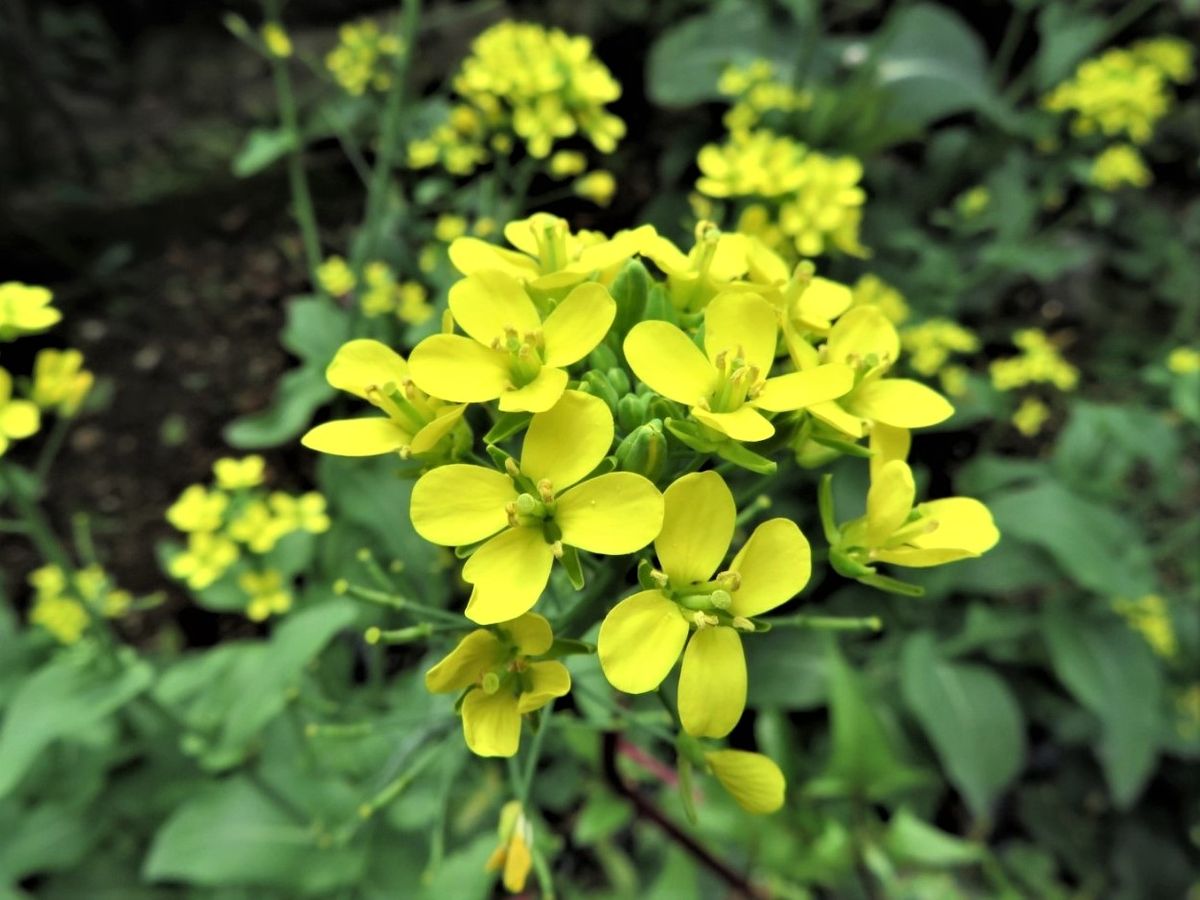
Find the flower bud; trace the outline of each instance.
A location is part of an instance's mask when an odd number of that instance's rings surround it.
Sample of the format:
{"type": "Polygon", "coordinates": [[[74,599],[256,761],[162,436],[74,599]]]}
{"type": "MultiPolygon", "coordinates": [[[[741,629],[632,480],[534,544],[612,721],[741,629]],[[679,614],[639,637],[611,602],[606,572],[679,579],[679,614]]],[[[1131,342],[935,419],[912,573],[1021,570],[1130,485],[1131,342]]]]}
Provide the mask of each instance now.
{"type": "Polygon", "coordinates": [[[580,389],[602,399],[615,415],[620,396],[608,379],[602,372],[595,370],[590,370],[583,377],[580,389]]]}
{"type": "Polygon", "coordinates": [[[660,423],[654,421],[637,428],[623,439],[616,451],[617,464],[620,471],[633,472],[642,475],[652,481],[657,481],[665,473],[667,462],[667,442],[660,423]]]}
{"type": "Polygon", "coordinates": [[[619,399],[616,411],[617,424],[623,432],[632,432],[647,421],[650,401],[650,395],[635,395],[627,393],[619,399]]]}
{"type": "Polygon", "coordinates": [[[588,362],[592,368],[604,371],[618,367],[619,361],[613,350],[606,343],[600,342],[590,353],[588,357],[588,362]]]}
{"type": "Polygon", "coordinates": [[[623,396],[629,394],[632,388],[629,378],[625,370],[619,367],[612,367],[607,370],[606,375],[610,383],[618,394],[623,396]]]}

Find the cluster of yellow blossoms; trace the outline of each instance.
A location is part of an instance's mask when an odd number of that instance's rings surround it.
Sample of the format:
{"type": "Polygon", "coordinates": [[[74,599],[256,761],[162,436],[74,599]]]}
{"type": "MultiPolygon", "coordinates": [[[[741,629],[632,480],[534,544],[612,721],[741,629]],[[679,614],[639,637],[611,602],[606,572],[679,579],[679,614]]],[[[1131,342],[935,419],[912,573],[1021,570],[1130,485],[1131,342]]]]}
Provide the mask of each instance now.
{"type": "Polygon", "coordinates": [[[731,133],[747,131],[763,125],[771,127],[775,120],[810,108],[812,104],[811,93],[796,88],[778,77],[775,66],[770,60],[758,59],[742,67],[732,66],[723,72],[718,82],[718,91],[733,100],[733,104],[723,117],[724,124],[731,133]]]}
{"type": "Polygon", "coordinates": [[[321,288],[332,297],[339,298],[355,293],[362,313],[370,319],[389,315],[406,324],[417,325],[424,323],[434,314],[425,285],[413,280],[398,281],[392,269],[383,261],[372,261],[363,268],[361,287],[349,265],[343,257],[334,255],[328,258],[318,267],[317,276],[321,288]]]}
{"type": "Polygon", "coordinates": [[[186,549],[177,549],[168,561],[168,572],[195,590],[205,590],[237,568],[237,584],[245,597],[245,613],[256,622],[290,610],[293,600],[290,584],[281,572],[271,566],[268,557],[280,540],[296,532],[319,534],[331,527],[323,495],[313,492],[298,496],[278,491],[269,492],[264,488],[266,464],[261,456],[253,455],[241,459],[223,458],[213,463],[214,485],[194,484],[186,488],[165,515],[170,524],[188,537],[186,549]]]}
{"type": "MultiPolygon", "coordinates": [[[[377,23],[369,18],[344,24],[339,29],[339,42],[328,54],[325,60],[326,68],[343,89],[353,95],[361,95],[370,90],[385,91],[391,86],[395,60],[404,50],[402,43],[396,35],[382,31],[377,23]]],[[[264,40],[271,40],[264,34],[264,40]]]]}
{"type": "MultiPolygon", "coordinates": [[[[549,158],[556,143],[582,135],[602,154],[612,153],[625,133],[625,123],[604,108],[620,97],[621,87],[604,65],[593,54],[590,39],[534,24],[503,21],[479,34],[452,83],[460,100],[430,136],[413,141],[408,148],[410,164],[417,169],[439,164],[452,174],[467,175],[491,160],[493,154],[508,155],[519,141],[531,157],[541,160],[549,158]]],[[[576,167],[560,159],[550,170],[576,167]]]]}
{"type": "MultiPolygon", "coordinates": [[[[26,398],[16,396],[14,378],[10,372],[0,366],[0,456],[4,456],[12,443],[32,436],[40,430],[43,411],[69,419],[76,415],[93,386],[95,376],[83,367],[83,355],[77,350],[43,349],[36,354],[31,381],[23,382],[26,398]]],[[[53,295],[47,288],[17,282],[0,283],[0,341],[9,341],[22,336],[41,333],[61,321],[61,312],[52,305],[53,295]]]]}
{"type": "MultiPolygon", "coordinates": [[[[1073,391],[1078,384],[1080,373],[1076,367],[1063,358],[1059,349],[1043,331],[1035,328],[1018,330],[1011,340],[1022,352],[1015,356],[995,360],[990,364],[989,371],[992,383],[997,390],[1007,392],[1035,385],[1047,386],[1063,392],[1073,391]]],[[[1025,396],[1012,416],[1013,426],[1027,438],[1039,433],[1051,414],[1050,409],[1042,399],[1032,396],[1025,396]]]]}
{"type": "Polygon", "coordinates": [[[1141,634],[1147,643],[1159,657],[1170,660],[1174,658],[1178,651],[1178,641],[1168,605],[1162,596],[1155,594],[1149,594],[1133,600],[1119,598],[1113,602],[1113,608],[1127,623],[1129,627],[1141,634]]]}
{"type": "Polygon", "coordinates": [[[1124,186],[1144,187],[1151,182],[1151,174],[1135,145],[1144,145],[1149,141],[1156,125],[1171,109],[1173,102],[1169,84],[1186,84],[1194,78],[1193,45],[1180,38],[1161,37],[1138,42],[1127,48],[1113,48],[1080,64],[1071,79],[1061,84],[1044,98],[1043,105],[1050,111],[1072,115],[1070,130],[1080,136],[1098,135],[1117,141],[1098,155],[1092,164],[1090,178],[1102,190],[1112,191],[1124,186]]]}
{"type": "Polygon", "coordinates": [[[732,131],[723,144],[708,144],[700,150],[697,160],[701,175],[695,186],[702,195],[717,199],[749,198],[754,201],[744,210],[738,225],[739,231],[756,236],[773,249],[781,251],[789,249],[801,257],[814,257],[834,251],[859,256],[867,255],[859,240],[859,230],[866,194],[860,184],[863,174],[862,164],[853,157],[830,157],[810,149],[791,138],[763,129],[732,131]]]}
{"type": "Polygon", "coordinates": [[[313,450],[349,456],[397,453],[422,471],[412,490],[410,512],[415,531],[434,544],[456,548],[470,592],[464,615],[479,626],[426,674],[429,690],[457,694],[466,742],[480,756],[510,756],[517,753],[523,719],[572,689],[550,619],[571,611],[563,596],[593,583],[592,603],[620,595],[619,581],[635,560],[639,589],[572,628],[580,634],[600,620],[596,648],[605,677],[621,691],[655,691],[680,662],[677,699],[682,754],[723,783],[743,808],[768,813],[783,804],[783,776],[760,754],[706,748],[700,741],[726,738],[742,716],[747,694],[746,646],[771,624],[760,617],[790,601],[809,581],[812,556],[807,538],[789,518],[773,518],[743,530],[759,506],[741,509],[727,479],[733,472],[774,473],[779,457],[812,466],[848,451],[871,456],[871,485],[864,516],[839,524],[824,500],[821,515],[834,569],[867,585],[908,594],[917,590],[878,571],[882,565],[924,567],[980,555],[999,539],[987,508],[967,497],[919,503],[907,457],[910,429],[938,424],[954,410],[936,390],[891,372],[901,353],[900,334],[876,305],[854,306],[851,288],[816,276],[810,262],[794,269],[759,240],[702,223],[687,253],[647,226],[609,236],[573,234],[561,219],[540,213],[503,229],[511,250],[463,236],[450,245],[450,258],[463,277],[450,289],[448,330],[420,341],[407,359],[375,340],[354,340],[340,348],[327,373],[330,384],[369,402],[377,414],[319,424],[302,439],[313,450]],[[475,427],[483,424],[485,456],[475,452],[475,427]]]}
{"type": "Polygon", "coordinates": [[[60,643],[66,645],[77,643],[86,632],[92,617],[119,618],[131,607],[134,598],[127,592],[113,587],[111,577],[98,565],[91,565],[73,573],[69,578],[63,569],[55,565],[45,565],[31,572],[27,579],[35,594],[29,614],[30,623],[42,627],[60,643]]]}

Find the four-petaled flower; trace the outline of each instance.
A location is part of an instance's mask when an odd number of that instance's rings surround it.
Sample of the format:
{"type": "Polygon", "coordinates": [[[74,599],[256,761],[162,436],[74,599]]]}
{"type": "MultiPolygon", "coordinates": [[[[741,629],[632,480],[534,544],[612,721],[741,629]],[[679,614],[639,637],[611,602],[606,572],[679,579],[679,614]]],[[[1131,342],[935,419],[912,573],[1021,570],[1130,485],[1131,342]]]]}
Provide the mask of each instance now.
{"type": "Polygon", "coordinates": [[[639,592],[618,603],[604,619],[599,633],[598,652],[604,674],[613,686],[628,693],[644,693],[658,688],[683,652],[678,691],[678,711],[683,728],[692,735],[718,738],[728,734],[740,718],[746,702],[747,673],[740,631],[754,631],[751,619],[786,602],[804,587],[812,569],[809,543],[795,523],[779,517],[759,524],[725,571],[713,578],[733,538],[737,512],[732,494],[719,473],[709,471],[685,475],[664,492],[665,517],[654,547],[663,572],[655,574],[662,587],[639,592]]]}
{"type": "Polygon", "coordinates": [[[488,629],[476,629],[465,636],[451,652],[426,673],[426,688],[433,693],[467,692],[460,704],[465,739],[471,751],[481,756],[510,757],[518,751],[522,715],[536,711],[555,698],[563,696],[571,689],[570,673],[560,661],[531,659],[548,653],[553,643],[553,635],[548,621],[535,613],[526,614],[488,629]]]}
{"type": "Polygon", "coordinates": [[[704,313],[704,353],[679,327],[663,321],[644,321],[632,327],[624,342],[626,358],[639,379],[663,396],[689,406],[694,419],[736,441],[762,441],[775,434],[775,427],[762,413],[793,411],[832,401],[853,387],[853,370],[842,364],[818,365],[808,370],[767,377],[774,362],[778,331],[777,314],[771,304],[755,293],[727,292],[713,299],[704,313]]]}
{"type": "Polygon", "coordinates": [[[610,450],[614,433],[613,415],[601,399],[578,391],[566,391],[553,409],[533,416],[525,436],[519,465],[511,460],[506,473],[465,463],[440,466],[423,475],[413,488],[410,513],[415,529],[425,539],[444,546],[464,546],[487,540],[471,556],[463,570],[463,578],[474,586],[465,614],[475,622],[489,624],[513,619],[532,608],[547,584],[554,559],[570,548],[606,555],[632,554],[648,544],[659,532],[663,519],[663,497],[648,479],[630,472],[613,472],[585,480],[610,450]]]}

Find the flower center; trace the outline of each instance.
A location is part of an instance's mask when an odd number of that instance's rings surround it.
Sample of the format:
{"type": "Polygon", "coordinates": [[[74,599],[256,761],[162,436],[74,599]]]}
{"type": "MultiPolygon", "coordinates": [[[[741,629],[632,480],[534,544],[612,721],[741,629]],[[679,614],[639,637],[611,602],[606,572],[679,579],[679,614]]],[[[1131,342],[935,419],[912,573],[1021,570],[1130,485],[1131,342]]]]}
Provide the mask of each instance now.
{"type": "Polygon", "coordinates": [[[760,369],[745,362],[743,349],[739,346],[735,352],[723,351],[717,355],[714,364],[719,373],[715,387],[707,400],[707,408],[713,412],[732,412],[739,408],[748,400],[752,400],[762,391],[764,383],[760,369]]]}
{"type": "Polygon", "coordinates": [[[540,372],[543,364],[542,354],[545,348],[544,336],[540,329],[525,333],[522,337],[513,325],[506,325],[504,339],[497,338],[492,342],[492,349],[506,351],[509,357],[509,373],[513,386],[517,388],[523,387],[534,381],[540,372]]]}
{"type": "Polygon", "coordinates": [[[426,396],[419,390],[409,378],[404,378],[398,391],[394,383],[388,382],[382,385],[374,384],[368,385],[365,390],[368,401],[381,410],[398,425],[407,431],[414,434],[436,417],[436,412],[426,396]]]}

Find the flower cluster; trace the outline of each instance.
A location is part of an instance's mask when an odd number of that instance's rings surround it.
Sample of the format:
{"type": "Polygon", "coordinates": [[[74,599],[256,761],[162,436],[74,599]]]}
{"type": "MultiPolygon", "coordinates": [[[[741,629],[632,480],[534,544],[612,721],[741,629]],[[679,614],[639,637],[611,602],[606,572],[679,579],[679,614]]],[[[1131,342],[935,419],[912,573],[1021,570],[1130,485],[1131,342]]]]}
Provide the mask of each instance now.
{"type": "Polygon", "coordinates": [[[1128,48],[1114,48],[1081,63],[1071,79],[1061,84],[1043,99],[1043,105],[1050,111],[1072,115],[1071,130],[1079,136],[1099,135],[1114,141],[1095,157],[1088,173],[1090,182],[1104,191],[1114,191],[1126,186],[1142,189],[1151,183],[1152,175],[1137,147],[1148,142],[1157,124],[1171,109],[1174,100],[1169,88],[1170,83],[1185,84],[1194,78],[1192,44],[1180,39],[1163,37],[1138,42],[1128,48]]]}
{"type": "Polygon", "coordinates": [[[339,43],[326,55],[325,66],[339,85],[350,94],[358,96],[370,90],[385,91],[391,86],[395,59],[405,50],[397,35],[383,32],[375,21],[367,18],[355,22],[345,23],[338,30],[339,43]]]}
{"type": "Polygon", "coordinates": [[[830,157],[812,150],[797,141],[764,129],[732,131],[724,144],[708,144],[700,150],[697,161],[701,174],[696,186],[701,195],[719,199],[745,198],[754,201],[743,211],[738,230],[756,236],[775,249],[791,248],[801,257],[814,257],[833,251],[854,255],[866,255],[858,237],[865,195],[860,183],[863,173],[861,162],[852,157],[830,157]]]}
{"type": "Polygon", "coordinates": [[[372,261],[363,268],[361,286],[344,258],[335,255],[328,258],[318,267],[317,276],[321,288],[332,297],[342,297],[355,294],[362,313],[368,318],[391,316],[406,324],[417,325],[427,322],[434,313],[426,287],[416,280],[398,281],[393,270],[383,261],[372,261]]]}
{"type": "Polygon", "coordinates": [[[1034,384],[1048,384],[1064,392],[1073,390],[1078,384],[1079,370],[1063,358],[1058,348],[1043,331],[1033,328],[1018,330],[1013,336],[1013,344],[1022,351],[1019,355],[992,361],[990,368],[991,381],[996,389],[1002,391],[1011,391],[1034,384]]]}
{"type": "Polygon", "coordinates": [[[809,109],[813,103],[811,93],[797,88],[780,78],[772,61],[764,59],[757,59],[744,66],[731,66],[723,72],[718,82],[718,89],[721,94],[732,99],[733,104],[724,116],[724,124],[731,133],[745,132],[758,127],[776,127],[777,121],[797,112],[809,109]]]}
{"type": "Polygon", "coordinates": [[[297,496],[264,488],[266,469],[262,456],[252,455],[241,459],[222,458],[213,465],[214,485],[190,484],[166,512],[167,521],[187,537],[186,548],[173,548],[167,563],[168,572],[194,590],[208,589],[227,575],[235,575],[241,604],[248,618],[259,621],[291,609],[293,598],[289,579],[272,563],[271,554],[282,539],[296,533],[319,534],[330,528],[324,496],[314,492],[297,496]]]}
{"type": "MultiPolygon", "coordinates": [[[[582,135],[602,154],[612,153],[625,133],[625,123],[605,107],[620,97],[621,86],[593,53],[590,39],[534,24],[503,21],[480,34],[452,83],[459,99],[443,122],[428,136],[409,144],[409,162],[415,169],[440,164],[452,174],[467,175],[496,156],[509,154],[518,141],[533,159],[547,160],[557,143],[582,135]]],[[[583,195],[605,193],[585,181],[583,195]]],[[[563,172],[564,161],[549,165],[549,173],[563,172]]]]}
{"type": "Polygon", "coordinates": [[[132,606],[133,598],[128,592],[114,587],[110,577],[99,565],[90,565],[69,575],[59,566],[48,564],[33,571],[28,577],[28,582],[35,594],[29,614],[30,623],[41,627],[60,643],[66,645],[77,643],[85,634],[93,616],[118,619],[132,606]]]}
{"type": "MultiPolygon", "coordinates": [[[[518,750],[523,719],[571,690],[569,671],[559,662],[595,624],[599,664],[612,686],[629,693],[653,692],[679,664],[677,698],[680,752],[693,766],[713,774],[745,809],[770,812],[783,804],[783,775],[765,756],[706,746],[729,735],[742,716],[747,694],[746,654],[771,623],[762,617],[793,599],[810,580],[812,551],[798,523],[782,516],[751,524],[762,507],[737,498],[730,482],[739,469],[766,476],[791,459],[811,467],[848,452],[872,457],[866,515],[839,525],[823,500],[822,521],[835,571],[885,591],[920,592],[878,570],[880,565],[924,567],[980,555],[999,539],[987,509],[968,497],[919,502],[907,458],[910,430],[944,422],[953,409],[937,391],[893,372],[902,348],[898,331],[876,304],[854,306],[851,288],[816,275],[810,262],[794,269],[760,240],[701,223],[687,252],[646,225],[611,236],[572,233],[563,220],[542,213],[504,228],[511,250],[465,236],[455,239],[448,255],[463,277],[450,288],[448,330],[422,340],[406,359],[379,341],[353,340],[342,347],[326,372],[330,384],[367,401],[379,414],[318,424],[302,440],[310,449],[349,456],[395,453],[417,474],[409,511],[415,531],[433,544],[455,548],[469,592],[464,616],[478,626],[426,674],[430,691],[457,694],[467,746],[482,756],[510,756],[518,750]],[[479,427],[487,428],[481,453],[474,450],[479,427]]],[[[519,842],[501,862],[517,882],[528,846],[519,842]]]]}

